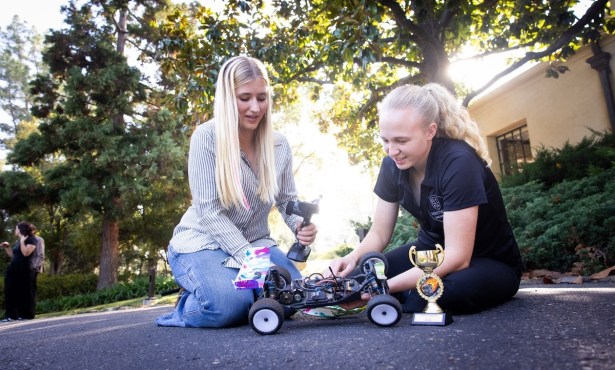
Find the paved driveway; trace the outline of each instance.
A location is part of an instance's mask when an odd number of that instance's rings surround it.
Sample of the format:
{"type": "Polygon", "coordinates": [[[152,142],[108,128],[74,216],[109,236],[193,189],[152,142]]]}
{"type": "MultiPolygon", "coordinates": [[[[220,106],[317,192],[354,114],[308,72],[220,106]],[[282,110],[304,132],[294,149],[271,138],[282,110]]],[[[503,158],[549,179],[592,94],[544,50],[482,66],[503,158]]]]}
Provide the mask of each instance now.
{"type": "Polygon", "coordinates": [[[517,296],[507,304],[480,314],[455,316],[454,323],[445,327],[411,326],[411,315],[404,315],[396,327],[382,328],[372,325],[364,314],[332,320],[301,316],[285,322],[278,334],[267,336],[258,335],[248,326],[225,329],[189,329],[156,327],[154,321],[155,317],[170,310],[171,306],[165,306],[4,323],[0,324],[0,369],[320,369],[615,369],[615,283],[573,285],[523,286],[517,296]]]}

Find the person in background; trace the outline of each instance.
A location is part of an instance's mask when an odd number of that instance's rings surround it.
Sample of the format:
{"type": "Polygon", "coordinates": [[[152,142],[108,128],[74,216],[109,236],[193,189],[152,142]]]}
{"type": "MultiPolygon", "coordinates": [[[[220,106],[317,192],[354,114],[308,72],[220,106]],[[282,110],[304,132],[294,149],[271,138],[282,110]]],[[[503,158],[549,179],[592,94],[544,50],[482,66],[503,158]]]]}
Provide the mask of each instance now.
{"type": "Polygon", "coordinates": [[[37,243],[35,252],[34,252],[30,261],[31,262],[30,267],[33,272],[32,287],[32,294],[35,305],[37,298],[37,283],[38,275],[43,272],[44,268],[43,266],[44,262],[45,254],[45,241],[42,237],[38,235],[38,230],[33,224],[34,232],[37,243]]]}
{"type": "Polygon", "coordinates": [[[32,292],[32,283],[34,276],[30,261],[37,246],[37,241],[34,234],[35,228],[29,222],[23,221],[18,223],[15,229],[15,236],[19,239],[11,249],[9,242],[4,242],[0,244],[11,259],[5,275],[5,286],[4,290],[5,298],[5,316],[4,321],[8,321],[20,319],[33,319],[35,315],[35,302],[32,292]]]}
{"type": "MultiPolygon", "coordinates": [[[[380,137],[387,155],[382,162],[374,191],[378,197],[372,227],[356,249],[346,256],[332,261],[330,267],[333,273],[345,276],[351,274],[361,256],[370,251],[382,252],[390,242],[401,205],[421,223],[417,241],[396,248],[385,255],[389,263],[388,284],[402,304],[402,310],[407,313],[422,312],[427,302],[416,292],[416,282],[424,272],[410,263],[409,250],[414,244],[420,250],[435,249],[436,244],[442,245],[445,251],[443,263],[433,271],[443,279],[444,289],[438,303],[444,310],[460,313],[474,313],[502,303],[514,296],[519,288],[522,266],[520,253],[507,217],[499,186],[489,166],[490,161],[486,147],[476,124],[451,93],[441,85],[431,83],[424,86],[406,85],[397,87],[386,96],[379,108],[380,137]]],[[[357,301],[346,307],[365,305],[365,301],[357,301]]]]}
{"type": "Polygon", "coordinates": [[[214,114],[211,120],[197,127],[191,137],[188,162],[188,170],[192,203],[175,229],[168,247],[168,261],[175,279],[182,289],[175,308],[171,313],[159,317],[156,321],[159,326],[200,327],[227,327],[247,323],[249,309],[255,299],[253,290],[236,290],[233,283],[250,247],[269,248],[271,263],[286,268],[294,279],[301,278],[299,271],[270,236],[268,218],[272,205],[276,206],[285,222],[304,246],[314,241],[317,230],[314,224],[301,227],[302,218],[284,213],[288,202],[297,200],[292,165],[292,151],[285,137],[272,130],[272,92],[266,68],[259,60],[245,56],[237,56],[228,60],[219,71],[214,101],[214,114]]]}

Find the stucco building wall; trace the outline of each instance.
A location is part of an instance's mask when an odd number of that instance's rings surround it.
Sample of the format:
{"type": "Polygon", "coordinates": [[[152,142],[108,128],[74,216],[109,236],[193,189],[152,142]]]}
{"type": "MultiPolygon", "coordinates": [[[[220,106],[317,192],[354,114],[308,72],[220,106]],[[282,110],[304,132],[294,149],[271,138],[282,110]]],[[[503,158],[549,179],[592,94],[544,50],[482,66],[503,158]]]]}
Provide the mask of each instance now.
{"type": "MultiPolygon", "coordinates": [[[[469,107],[470,114],[477,123],[487,140],[491,157],[493,161],[492,169],[499,174],[500,166],[496,141],[497,136],[527,124],[532,153],[541,146],[559,148],[567,141],[573,144],[578,142],[585,136],[591,135],[591,129],[601,132],[611,129],[608,113],[598,72],[585,61],[593,55],[590,47],[584,47],[565,63],[570,70],[556,78],[545,78],[547,63],[541,63],[472,102],[469,107]]],[[[611,55],[610,65],[611,71],[615,71],[615,36],[602,41],[600,45],[603,51],[611,55]]],[[[610,77],[611,82],[615,87],[615,80],[611,72],[610,77]]]]}

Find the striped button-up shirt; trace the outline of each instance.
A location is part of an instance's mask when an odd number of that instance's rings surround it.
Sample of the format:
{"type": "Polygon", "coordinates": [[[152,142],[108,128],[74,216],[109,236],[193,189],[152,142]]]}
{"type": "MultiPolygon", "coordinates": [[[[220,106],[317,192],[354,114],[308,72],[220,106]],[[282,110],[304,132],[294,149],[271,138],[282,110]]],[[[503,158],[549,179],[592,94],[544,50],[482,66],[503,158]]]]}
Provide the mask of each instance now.
{"type": "MultiPolygon", "coordinates": [[[[268,215],[273,205],[271,202],[263,202],[257,195],[259,180],[250,167],[247,157],[242,153],[241,157],[242,187],[250,208],[239,207],[223,208],[218,195],[215,182],[215,130],[213,120],[197,127],[191,138],[188,163],[189,181],[192,197],[192,203],[175,229],[170,244],[171,248],[178,253],[190,253],[205,249],[221,249],[230,255],[223,263],[228,267],[239,268],[245,257],[246,250],[251,246],[275,245],[276,243],[270,236],[268,221],[268,215]]],[[[285,210],[288,202],[296,200],[297,196],[292,171],[292,151],[285,137],[278,133],[274,133],[274,152],[277,182],[279,190],[275,199],[275,203],[285,222],[295,233],[297,224],[303,219],[295,215],[286,215],[285,210]]]]}

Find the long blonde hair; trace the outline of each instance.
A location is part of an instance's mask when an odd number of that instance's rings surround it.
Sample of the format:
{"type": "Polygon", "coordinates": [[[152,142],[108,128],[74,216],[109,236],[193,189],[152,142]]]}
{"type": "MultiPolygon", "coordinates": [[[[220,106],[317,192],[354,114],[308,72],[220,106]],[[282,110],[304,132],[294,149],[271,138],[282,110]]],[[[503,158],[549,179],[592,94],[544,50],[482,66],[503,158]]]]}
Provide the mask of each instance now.
{"type": "Polygon", "coordinates": [[[214,100],[214,115],[216,138],[216,162],[215,175],[216,186],[223,208],[242,207],[249,208],[241,183],[241,149],[239,141],[239,115],[237,105],[236,89],[245,84],[259,78],[263,79],[268,87],[267,92],[268,107],[256,131],[256,146],[258,162],[256,166],[259,180],[258,196],[264,202],[273,202],[278,191],[276,175],[273,145],[273,131],[271,119],[272,101],[269,78],[264,64],[257,59],[245,56],[238,56],[230,59],[224,64],[219,72],[214,100]]]}
{"type": "Polygon", "coordinates": [[[468,112],[445,87],[435,83],[430,83],[422,87],[415,85],[403,85],[392,90],[382,101],[379,110],[413,108],[424,120],[423,124],[427,126],[433,122],[437,124],[437,136],[466,141],[489,166],[491,162],[486,144],[475,121],[471,119],[468,112]]]}

